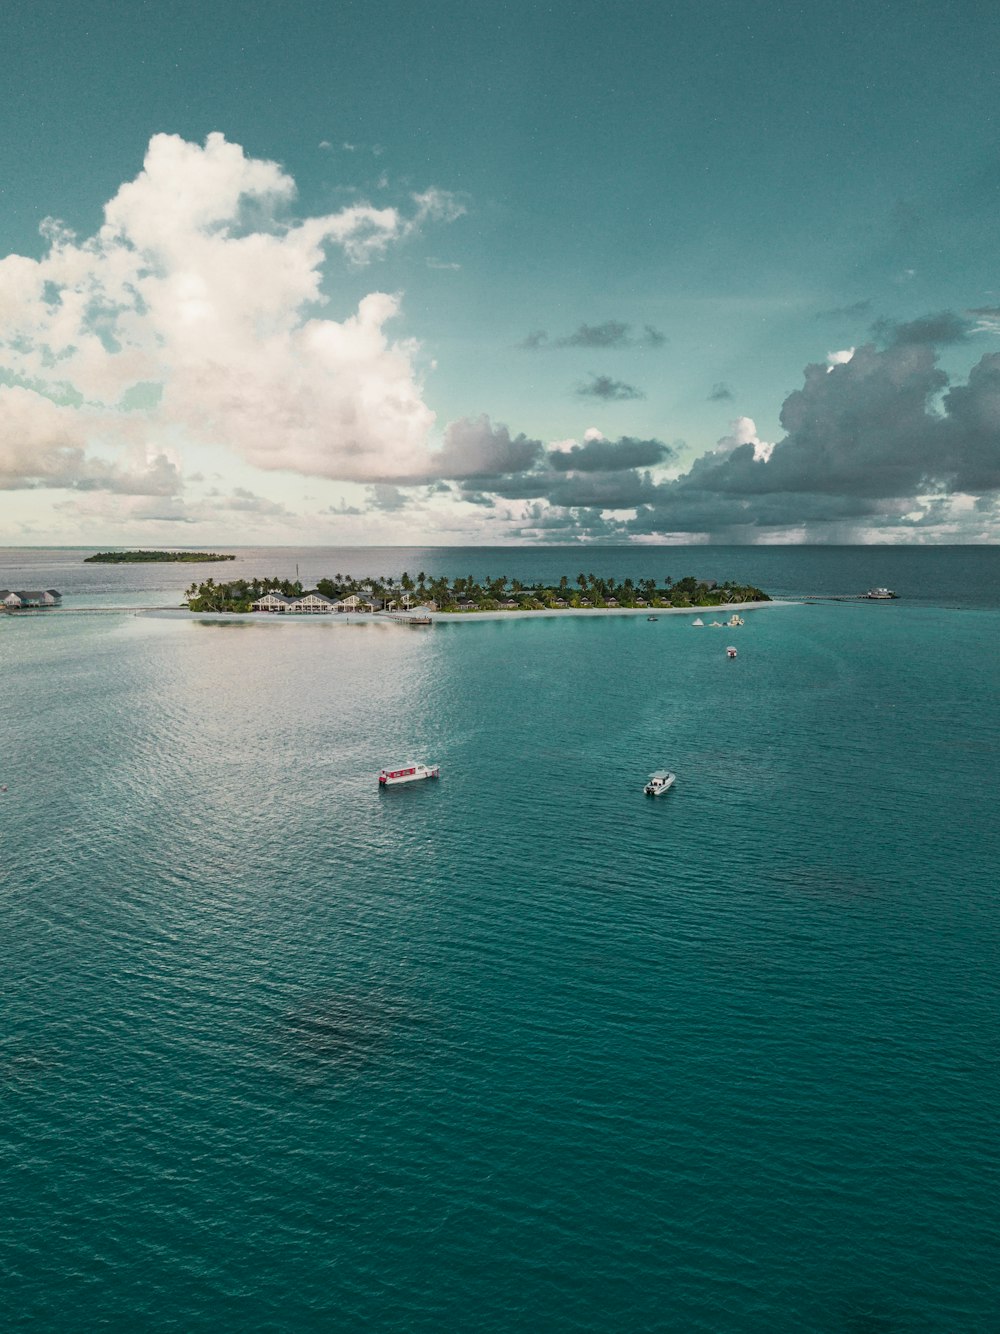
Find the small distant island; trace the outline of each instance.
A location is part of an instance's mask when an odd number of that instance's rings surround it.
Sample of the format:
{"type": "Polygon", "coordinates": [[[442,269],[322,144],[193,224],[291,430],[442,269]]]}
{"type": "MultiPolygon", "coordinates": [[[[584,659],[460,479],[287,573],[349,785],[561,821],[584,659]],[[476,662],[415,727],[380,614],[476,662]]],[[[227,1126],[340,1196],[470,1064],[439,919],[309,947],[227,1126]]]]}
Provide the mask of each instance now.
{"type": "Polygon", "coordinates": [[[202,563],[232,561],[236,559],[235,555],[204,552],[176,551],[161,551],[133,550],[135,551],[119,551],[101,552],[85,558],[85,563],[123,564],[130,563],[202,563]]]}
{"type": "Polygon", "coordinates": [[[391,612],[422,608],[443,613],[588,609],[704,608],[731,604],[772,601],[768,594],[754,586],[697,579],[693,577],[618,581],[580,572],[573,583],[564,575],[556,584],[526,583],[503,576],[493,579],[429,577],[421,571],[414,580],[406,571],[398,579],[386,577],[357,580],[341,574],[318,580],[313,590],[306,590],[300,582],[265,577],[218,584],[212,579],[190,585],[184,596],[190,611],[391,612]]]}

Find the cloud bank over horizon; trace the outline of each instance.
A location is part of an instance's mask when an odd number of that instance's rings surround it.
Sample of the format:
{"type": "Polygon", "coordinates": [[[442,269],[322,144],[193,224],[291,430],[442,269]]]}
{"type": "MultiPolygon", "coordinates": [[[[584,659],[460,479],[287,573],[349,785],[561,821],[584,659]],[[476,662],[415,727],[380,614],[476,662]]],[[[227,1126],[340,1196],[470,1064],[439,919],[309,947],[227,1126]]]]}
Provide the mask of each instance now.
{"type": "MultiPolygon", "coordinates": [[[[729,433],[699,453],[651,435],[623,433],[609,439],[598,428],[555,442],[516,432],[485,410],[440,426],[423,381],[433,363],[417,339],[392,333],[404,312],[401,293],[370,289],[339,319],[328,313],[338,274],[355,288],[376,262],[463,216],[465,205],[440,187],[407,192],[379,208],[357,197],[333,213],[297,217],[295,181],[278,163],[253,158],[215,132],[201,146],[166,133],[152,136],[141,171],[106,203],[102,227],[83,240],[51,218],[41,227],[46,249],[39,260],[13,253],[0,260],[0,491],[65,491],[53,509],[69,523],[188,525],[207,532],[225,516],[231,532],[250,520],[303,539],[311,523],[359,525],[372,516],[404,515],[433,533],[490,540],[953,540],[988,541],[1000,538],[1000,354],[986,352],[956,384],[940,366],[940,355],[994,331],[994,308],[933,312],[910,321],[877,320],[870,340],[809,364],[780,409],[781,438],[762,440],[750,415],[736,416],[729,433]],[[242,483],[278,473],[313,481],[301,514],[242,483]],[[202,452],[232,460],[237,475],[200,479],[202,452]],[[317,489],[331,482],[367,489],[340,502],[317,489]]],[[[539,329],[520,346],[527,350],[670,352],[673,345],[657,327],[605,319],[551,338],[539,329]]],[[[604,371],[592,371],[572,396],[611,415],[647,398],[647,391],[604,371]]],[[[729,386],[717,379],[709,399],[736,405],[729,386]]],[[[844,310],[868,315],[867,301],[844,310]]]]}

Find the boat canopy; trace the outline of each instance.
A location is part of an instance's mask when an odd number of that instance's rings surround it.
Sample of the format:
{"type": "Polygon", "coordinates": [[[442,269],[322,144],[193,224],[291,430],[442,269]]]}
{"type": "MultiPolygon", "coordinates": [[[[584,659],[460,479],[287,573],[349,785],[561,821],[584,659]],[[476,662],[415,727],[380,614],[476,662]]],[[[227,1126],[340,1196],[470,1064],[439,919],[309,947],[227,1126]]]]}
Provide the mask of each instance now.
{"type": "Polygon", "coordinates": [[[649,776],[650,780],[665,780],[671,776],[670,771],[662,770],[653,771],[649,776]]]}

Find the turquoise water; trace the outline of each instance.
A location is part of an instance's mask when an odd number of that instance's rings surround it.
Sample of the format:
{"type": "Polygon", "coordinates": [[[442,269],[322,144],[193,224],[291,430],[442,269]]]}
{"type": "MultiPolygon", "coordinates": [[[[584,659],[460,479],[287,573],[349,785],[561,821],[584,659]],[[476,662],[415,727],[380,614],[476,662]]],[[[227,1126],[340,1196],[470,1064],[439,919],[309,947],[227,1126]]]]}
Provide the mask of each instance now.
{"type": "MultiPolygon", "coordinates": [[[[999,1328],[997,1224],[998,756],[998,552],[922,559],[921,594],[887,606],[844,604],[764,608],[737,631],[692,630],[685,618],[541,619],[436,626],[252,625],[56,613],[0,620],[4,687],[0,891],[4,941],[1,1236],[7,1328],[39,1330],[640,1331],[989,1331],[999,1328]],[[379,793],[377,767],[409,756],[441,763],[441,782],[379,793]],[[646,772],[663,764],[679,773],[675,791],[655,802],[640,795],[646,772]]],[[[786,554],[788,588],[854,592],[857,570],[786,554]]],[[[902,583],[876,553],[866,583],[902,583]]],[[[100,577],[66,556],[62,583],[100,577]]]]}

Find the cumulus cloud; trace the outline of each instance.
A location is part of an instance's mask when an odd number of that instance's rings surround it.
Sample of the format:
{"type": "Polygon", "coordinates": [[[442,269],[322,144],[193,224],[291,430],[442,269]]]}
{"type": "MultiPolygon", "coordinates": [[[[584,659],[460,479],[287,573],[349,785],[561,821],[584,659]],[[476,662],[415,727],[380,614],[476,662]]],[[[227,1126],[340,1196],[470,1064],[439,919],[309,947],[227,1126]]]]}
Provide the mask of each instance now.
{"type": "Polygon", "coordinates": [[[967,384],[950,389],[937,404],[947,382],[931,345],[920,341],[858,347],[851,361],[828,368],[817,364],[806,368],[804,385],[787,398],[780,416],[786,435],[765,453],[744,425],[726,442],[731,447],[702,456],[683,477],[661,486],[655,500],[635,517],[631,532],[704,529],[715,532],[735,527],[774,527],[844,523],[901,526],[921,495],[971,493],[1000,489],[1000,354],[987,355],[972,371],[967,384]]]}
{"type": "Polygon", "coordinates": [[[829,352],[826,357],[828,368],[831,371],[836,365],[845,364],[853,358],[856,349],[852,346],[850,348],[829,352]]]}
{"type": "Polygon", "coordinates": [[[934,346],[963,342],[971,332],[968,319],[949,310],[924,316],[908,322],[898,322],[886,319],[879,320],[872,327],[873,336],[892,345],[923,344],[934,346]]]}
{"type": "Polygon", "coordinates": [[[630,345],[629,326],[618,321],[607,321],[599,325],[581,324],[578,329],[571,334],[555,341],[557,347],[572,348],[604,349],[630,345]]]}
{"type": "Polygon", "coordinates": [[[388,332],[400,311],[399,296],[373,291],[342,321],[322,317],[324,267],[331,249],[359,268],[424,227],[454,220],[463,210],[454,196],[435,188],[412,194],[404,206],[377,208],[361,201],[330,215],[293,219],[294,183],[277,163],[248,157],[240,146],[212,133],[203,146],[161,133],[151,139],[141,172],[108,202],[100,231],[82,241],[53,220],[42,228],[49,249],[40,261],[13,254],[0,261],[0,369],[10,383],[0,397],[0,476],[5,484],[96,485],[104,477],[121,486],[122,469],[93,458],[147,440],[224,444],[261,469],[286,469],[314,476],[369,481],[426,470],[433,414],[424,402],[415,363],[417,344],[388,332]]]}
{"type": "MultiPolygon", "coordinates": [[[[802,387],[788,396],[781,411],[782,437],[772,442],[761,438],[751,417],[737,417],[728,433],[677,478],[658,479],[652,468],[669,457],[659,442],[563,442],[526,470],[495,480],[478,493],[522,508],[511,511],[512,533],[522,536],[561,532],[574,517],[579,537],[592,540],[610,537],[753,540],[758,535],[817,540],[872,540],[910,531],[948,539],[996,540],[1000,504],[1000,353],[986,355],[973,367],[965,383],[952,386],[938,364],[935,346],[922,336],[930,322],[919,321],[914,335],[891,336],[887,346],[866,344],[835,360],[806,367],[802,387]]],[[[936,325],[947,340],[950,326],[942,321],[936,325]]]]}
{"type": "Polygon", "coordinates": [[[155,447],[143,447],[137,434],[133,432],[121,442],[126,446],[113,461],[87,452],[88,442],[113,434],[117,424],[105,413],[79,411],[18,385],[0,386],[0,490],[36,487],[88,490],[101,489],[121,494],[169,495],[179,489],[180,475],[176,462],[155,447]]]}
{"type": "Polygon", "coordinates": [[[645,395],[638,387],[606,375],[596,375],[591,373],[590,381],[578,387],[575,392],[578,396],[595,398],[607,401],[626,401],[644,399],[645,395]]]}
{"type": "Polygon", "coordinates": [[[522,472],[532,467],[542,455],[542,442],[521,434],[513,438],[507,427],[501,424],[493,425],[486,415],[473,419],[461,419],[447,425],[441,450],[434,456],[433,476],[454,479],[495,476],[522,472]]]}
{"type": "Polygon", "coordinates": [[[609,320],[602,323],[592,325],[584,323],[571,333],[551,340],[546,330],[537,330],[530,333],[517,346],[523,350],[539,350],[546,347],[565,349],[596,349],[601,350],[638,347],[659,348],[667,342],[666,336],[650,324],[644,325],[641,334],[633,335],[631,325],[617,320],[609,320]]]}
{"type": "Polygon", "coordinates": [[[761,440],[757,433],[756,425],[753,419],[747,416],[742,416],[732,421],[730,434],[718,439],[714,453],[719,454],[727,453],[742,446],[749,445],[753,447],[753,458],[755,462],[768,461],[774,448],[774,443],[761,440]]]}
{"type": "Polygon", "coordinates": [[[397,512],[406,508],[411,504],[412,496],[398,487],[388,483],[375,483],[368,490],[368,501],[370,508],[390,513],[397,512]]]}
{"type": "Polygon", "coordinates": [[[594,436],[587,432],[583,443],[550,450],[547,456],[548,464],[558,472],[577,471],[581,472],[618,471],[635,468],[652,467],[667,461],[674,452],[664,442],[654,439],[645,440],[623,437],[616,442],[599,435],[594,436]]]}

